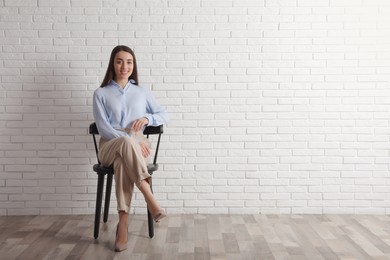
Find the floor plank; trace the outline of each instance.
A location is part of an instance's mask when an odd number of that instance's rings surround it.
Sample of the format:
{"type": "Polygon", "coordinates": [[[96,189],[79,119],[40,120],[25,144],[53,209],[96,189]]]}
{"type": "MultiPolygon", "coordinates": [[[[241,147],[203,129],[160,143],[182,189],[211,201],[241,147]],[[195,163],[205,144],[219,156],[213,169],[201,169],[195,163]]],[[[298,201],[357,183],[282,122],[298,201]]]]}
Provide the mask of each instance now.
{"type": "Polygon", "coordinates": [[[79,259],[140,259],[144,260],[165,259],[169,260],[176,259],[214,259],[325,259],[390,259],[390,216],[344,215],[194,215],[170,215],[160,223],[155,225],[155,235],[153,239],[149,239],[146,217],[142,215],[130,215],[128,250],[118,253],[113,252],[117,220],[117,216],[111,215],[108,222],[101,225],[100,236],[96,241],[93,237],[93,216],[88,215],[76,216],[0,216],[0,259],[62,259],[66,260],[79,259]]]}

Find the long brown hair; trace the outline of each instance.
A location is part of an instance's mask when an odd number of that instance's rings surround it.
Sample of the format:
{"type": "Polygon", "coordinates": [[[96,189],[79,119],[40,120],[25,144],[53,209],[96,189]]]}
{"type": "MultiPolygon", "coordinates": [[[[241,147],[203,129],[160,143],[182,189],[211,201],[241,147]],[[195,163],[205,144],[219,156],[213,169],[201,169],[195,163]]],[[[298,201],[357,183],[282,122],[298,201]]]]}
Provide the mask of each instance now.
{"type": "Polygon", "coordinates": [[[115,57],[118,52],[123,51],[127,52],[131,54],[133,58],[133,64],[134,64],[132,73],[129,77],[128,79],[130,80],[134,80],[136,82],[133,84],[137,85],[139,84],[138,77],[137,64],[135,55],[132,49],[127,46],[123,45],[118,45],[112,50],[110,58],[108,67],[104,78],[100,86],[101,87],[105,87],[110,81],[114,79],[115,75],[114,62],[115,57]]]}

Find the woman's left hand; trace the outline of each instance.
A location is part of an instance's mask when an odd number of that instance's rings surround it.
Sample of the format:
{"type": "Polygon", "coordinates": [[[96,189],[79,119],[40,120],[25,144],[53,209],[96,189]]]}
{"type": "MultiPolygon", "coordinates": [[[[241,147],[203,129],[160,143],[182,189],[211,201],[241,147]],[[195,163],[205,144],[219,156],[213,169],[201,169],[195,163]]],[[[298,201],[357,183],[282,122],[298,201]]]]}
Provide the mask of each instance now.
{"type": "Polygon", "coordinates": [[[140,145],[142,154],[144,157],[145,158],[149,157],[150,155],[150,147],[145,142],[141,142],[139,143],[140,145]]]}
{"type": "Polygon", "coordinates": [[[148,124],[149,121],[148,120],[146,117],[142,117],[144,118],[140,118],[134,121],[131,128],[133,130],[136,132],[141,131],[144,126],[148,124]]]}

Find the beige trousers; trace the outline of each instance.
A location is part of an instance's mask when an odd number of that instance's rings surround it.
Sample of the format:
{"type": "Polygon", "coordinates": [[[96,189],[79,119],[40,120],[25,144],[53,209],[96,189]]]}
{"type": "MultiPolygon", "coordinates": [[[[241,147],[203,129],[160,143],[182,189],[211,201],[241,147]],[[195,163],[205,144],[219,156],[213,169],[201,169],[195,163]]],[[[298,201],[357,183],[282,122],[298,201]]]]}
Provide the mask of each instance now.
{"type": "Polygon", "coordinates": [[[143,157],[140,146],[134,138],[130,137],[120,137],[108,141],[103,139],[100,140],[99,158],[102,164],[106,166],[113,165],[114,169],[115,187],[116,190],[117,206],[118,211],[124,211],[129,214],[131,201],[133,194],[135,184],[139,187],[140,182],[145,179],[152,177],[148,174],[146,159],[143,157]]]}

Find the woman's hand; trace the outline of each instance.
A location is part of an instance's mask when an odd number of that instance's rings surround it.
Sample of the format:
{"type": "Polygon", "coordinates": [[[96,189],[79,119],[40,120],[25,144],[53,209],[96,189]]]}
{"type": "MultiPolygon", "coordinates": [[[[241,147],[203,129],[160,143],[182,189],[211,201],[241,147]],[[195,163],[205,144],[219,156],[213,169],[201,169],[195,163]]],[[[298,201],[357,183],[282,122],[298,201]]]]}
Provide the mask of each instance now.
{"type": "Polygon", "coordinates": [[[144,126],[148,124],[149,120],[145,117],[141,118],[140,118],[134,121],[131,128],[133,130],[136,132],[141,131],[144,126]]]}
{"type": "MultiPolygon", "coordinates": [[[[135,132],[135,135],[139,135],[138,134],[142,135],[142,133],[137,133],[140,131],[141,131],[144,126],[148,124],[149,120],[145,117],[142,118],[140,118],[134,121],[132,125],[131,130],[135,132]]],[[[141,141],[139,144],[141,148],[142,155],[146,158],[150,156],[151,149],[148,143],[144,141],[141,141]]]]}
{"type": "Polygon", "coordinates": [[[143,154],[144,158],[146,158],[150,156],[150,151],[151,151],[149,146],[148,144],[144,142],[140,142],[139,144],[141,148],[142,156],[143,154]]]}

